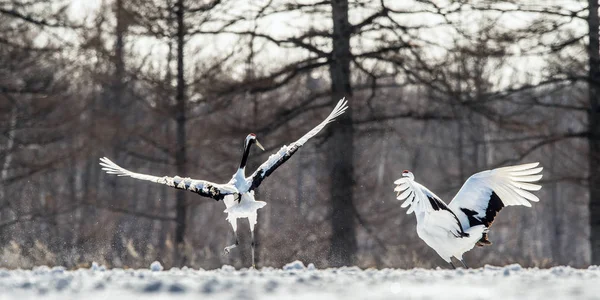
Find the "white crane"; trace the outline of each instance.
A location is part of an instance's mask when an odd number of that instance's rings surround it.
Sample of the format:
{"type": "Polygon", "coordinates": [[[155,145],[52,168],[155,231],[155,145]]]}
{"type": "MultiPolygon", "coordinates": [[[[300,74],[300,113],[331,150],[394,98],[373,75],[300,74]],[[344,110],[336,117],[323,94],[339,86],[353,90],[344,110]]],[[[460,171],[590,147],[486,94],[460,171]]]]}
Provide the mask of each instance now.
{"type": "Polygon", "coordinates": [[[401,207],[405,208],[410,205],[407,214],[415,212],[417,223],[417,233],[420,238],[454,268],[451,258],[454,257],[467,267],[462,258],[463,254],[472,249],[475,245],[482,246],[492,244],[488,239],[488,231],[498,212],[505,206],[520,205],[531,207],[530,201],[539,202],[539,198],[530,192],[540,190],[542,186],[531,183],[539,181],[542,177],[540,173],[543,168],[536,162],[484,171],[472,175],[464,184],[448,206],[441,199],[428,189],[414,180],[414,176],[411,172],[404,170],[401,178],[394,182],[397,186],[394,191],[398,193],[397,200],[405,200],[401,207]]]}
{"type": "Polygon", "coordinates": [[[251,133],[245,139],[243,155],[239,168],[228,183],[218,184],[207,181],[188,178],[182,178],[178,176],[172,177],[167,176],[161,177],[132,172],[119,166],[106,157],[100,159],[100,164],[107,173],[119,176],[125,176],[167,185],[174,188],[187,190],[218,201],[222,199],[226,207],[227,218],[233,229],[235,236],[235,244],[225,247],[224,251],[228,253],[239,244],[237,234],[237,218],[247,218],[249,223],[252,236],[252,266],[255,266],[254,252],[255,248],[254,237],[254,228],[257,222],[257,210],[265,206],[266,202],[255,200],[254,191],[263,181],[268,176],[292,156],[304,143],[317,134],[329,123],[346,111],[347,107],[347,100],[341,99],[326,119],[295,142],[281,147],[277,152],[273,154],[250,176],[246,176],[245,169],[251,146],[255,144],[264,151],[263,147],[258,141],[255,134],[251,133]]]}

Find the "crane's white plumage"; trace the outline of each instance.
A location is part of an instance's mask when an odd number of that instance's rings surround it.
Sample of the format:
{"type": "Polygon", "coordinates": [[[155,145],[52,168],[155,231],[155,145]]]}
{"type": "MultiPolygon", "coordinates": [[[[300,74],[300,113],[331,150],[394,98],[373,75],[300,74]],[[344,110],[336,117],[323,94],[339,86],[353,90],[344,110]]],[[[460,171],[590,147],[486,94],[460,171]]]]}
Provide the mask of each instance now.
{"type": "Polygon", "coordinates": [[[471,176],[465,183],[448,206],[437,196],[425,187],[415,181],[412,173],[404,171],[401,178],[395,181],[398,200],[404,200],[402,208],[409,206],[407,214],[415,212],[417,220],[417,234],[445,260],[450,263],[453,256],[462,261],[462,255],[477,245],[491,244],[487,238],[487,233],[498,212],[505,206],[518,205],[531,206],[530,201],[536,202],[540,199],[529,191],[540,191],[541,185],[531,183],[541,180],[542,167],[538,167],[539,163],[531,163],[521,165],[506,167],[480,172],[471,176]]]}
{"type": "Polygon", "coordinates": [[[347,100],[344,98],[339,101],[331,112],[326,119],[291,145],[297,145],[301,146],[317,134],[328,124],[332,122],[339,116],[343,114],[348,108],[347,104],[347,100]]]}
{"type": "MultiPolygon", "coordinates": [[[[238,218],[248,218],[252,233],[257,221],[257,210],[265,206],[266,202],[255,200],[254,191],[264,179],[291,157],[299,148],[311,138],[320,132],[324,127],[347,110],[347,100],[341,99],[326,119],[295,142],[289,145],[284,146],[277,152],[272,155],[248,178],[245,174],[245,167],[251,144],[255,143],[262,149],[254,134],[249,134],[245,140],[244,153],[240,167],[227,184],[218,184],[202,180],[197,180],[189,178],[173,177],[160,177],[134,172],[124,169],[105,157],[100,159],[100,164],[107,173],[119,176],[125,176],[167,185],[175,188],[187,190],[218,200],[223,200],[226,206],[227,219],[236,233],[238,218]]],[[[235,245],[224,248],[227,252],[236,246],[235,245]]],[[[236,244],[237,246],[237,233],[236,235],[236,244]]]]}
{"type": "MultiPolygon", "coordinates": [[[[474,219],[486,220],[486,215],[493,192],[501,201],[502,206],[509,206],[520,205],[531,207],[531,202],[538,202],[540,199],[529,191],[537,191],[541,189],[541,185],[530,183],[539,181],[543,176],[539,173],[544,169],[538,166],[538,162],[494,169],[477,173],[468,178],[459,191],[450,203],[449,206],[457,215],[464,227],[469,227],[472,222],[477,223],[476,220],[469,222],[468,211],[472,211],[474,219]]],[[[489,220],[490,224],[493,220],[489,220]]]]}

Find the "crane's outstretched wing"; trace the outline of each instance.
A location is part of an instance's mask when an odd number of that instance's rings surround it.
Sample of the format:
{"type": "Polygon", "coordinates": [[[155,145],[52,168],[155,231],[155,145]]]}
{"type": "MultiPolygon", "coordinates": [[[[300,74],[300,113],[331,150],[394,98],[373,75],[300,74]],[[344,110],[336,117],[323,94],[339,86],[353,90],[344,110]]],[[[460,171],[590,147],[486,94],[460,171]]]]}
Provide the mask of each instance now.
{"type": "Polygon", "coordinates": [[[410,205],[407,214],[414,212],[419,213],[426,213],[429,224],[435,225],[448,231],[457,238],[470,236],[463,229],[459,220],[452,210],[436,195],[427,188],[408,177],[404,177],[393,182],[398,186],[394,189],[398,194],[397,200],[406,200],[400,207],[404,208],[410,205]]]}
{"type": "Polygon", "coordinates": [[[265,178],[271,174],[276,169],[290,158],[304,143],[317,134],[328,124],[333,121],[339,116],[345,112],[347,108],[347,102],[344,97],[337,104],[333,110],[324,121],[323,121],[318,125],[295,142],[291,144],[282,146],[279,151],[269,157],[267,161],[262,164],[251,176],[251,190],[259,186],[265,178]]]}
{"type": "Polygon", "coordinates": [[[126,176],[142,180],[144,180],[166,185],[174,188],[191,191],[206,197],[214,199],[218,201],[223,199],[226,195],[233,194],[238,192],[236,188],[230,185],[217,184],[202,180],[196,180],[189,178],[182,178],[178,176],[172,177],[165,176],[161,177],[132,172],[119,166],[106,157],[100,158],[100,164],[107,173],[119,176],[126,176]]]}
{"type": "MultiPolygon", "coordinates": [[[[529,191],[537,191],[541,189],[540,185],[530,183],[539,181],[542,177],[542,167],[538,167],[538,162],[525,164],[494,169],[477,173],[471,176],[464,184],[449,205],[449,206],[457,215],[463,224],[465,230],[469,227],[483,224],[489,229],[497,214],[504,206],[521,205],[531,207],[530,201],[536,202],[540,199],[529,191]]],[[[484,235],[483,243],[489,243],[484,235]]]]}

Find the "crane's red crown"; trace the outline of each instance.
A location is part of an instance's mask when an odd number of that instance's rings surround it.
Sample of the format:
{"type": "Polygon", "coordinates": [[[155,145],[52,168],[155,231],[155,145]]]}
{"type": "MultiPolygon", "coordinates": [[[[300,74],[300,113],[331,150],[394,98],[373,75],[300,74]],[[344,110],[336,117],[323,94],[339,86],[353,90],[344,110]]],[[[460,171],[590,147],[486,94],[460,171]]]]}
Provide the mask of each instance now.
{"type": "Polygon", "coordinates": [[[257,134],[251,133],[248,135],[256,137],[256,135],[257,134]]]}
{"type": "Polygon", "coordinates": [[[403,172],[401,173],[406,174],[410,172],[407,170],[403,170],[403,172]]]}

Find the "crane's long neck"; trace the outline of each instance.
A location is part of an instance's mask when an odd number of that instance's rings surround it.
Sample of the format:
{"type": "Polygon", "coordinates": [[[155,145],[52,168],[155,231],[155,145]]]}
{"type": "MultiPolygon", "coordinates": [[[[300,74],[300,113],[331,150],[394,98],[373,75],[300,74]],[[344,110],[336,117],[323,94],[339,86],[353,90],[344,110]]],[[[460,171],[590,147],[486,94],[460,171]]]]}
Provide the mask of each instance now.
{"type": "Polygon", "coordinates": [[[240,169],[245,169],[245,168],[249,154],[252,143],[250,142],[249,141],[245,147],[241,162],[239,168],[240,169]]]}

